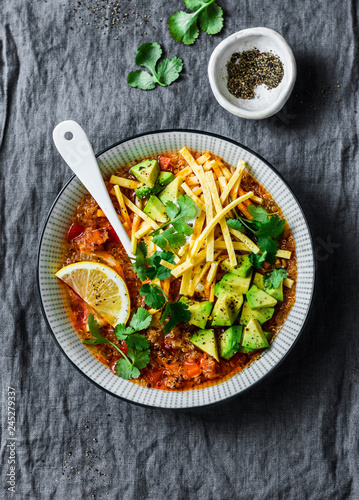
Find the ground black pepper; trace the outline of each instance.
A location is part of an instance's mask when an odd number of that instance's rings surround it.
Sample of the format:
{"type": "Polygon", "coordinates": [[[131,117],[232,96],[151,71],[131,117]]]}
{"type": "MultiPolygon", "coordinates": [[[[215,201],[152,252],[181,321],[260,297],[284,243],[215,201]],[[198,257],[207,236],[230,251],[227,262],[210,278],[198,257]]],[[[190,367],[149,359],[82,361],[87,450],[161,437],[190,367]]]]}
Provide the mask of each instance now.
{"type": "Polygon", "coordinates": [[[279,58],[273,54],[269,52],[262,53],[256,49],[233,54],[227,64],[228,79],[227,86],[229,92],[238,98],[247,99],[253,99],[255,96],[254,91],[257,86],[264,84],[270,89],[276,88],[282,80],[284,74],[283,65],[279,58]]]}

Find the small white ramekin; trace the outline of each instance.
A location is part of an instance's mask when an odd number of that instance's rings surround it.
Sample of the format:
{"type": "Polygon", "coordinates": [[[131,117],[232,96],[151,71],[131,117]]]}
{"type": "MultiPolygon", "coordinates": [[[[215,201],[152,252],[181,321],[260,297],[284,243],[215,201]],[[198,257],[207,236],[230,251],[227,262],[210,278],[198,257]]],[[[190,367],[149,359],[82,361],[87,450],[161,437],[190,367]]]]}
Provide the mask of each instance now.
{"type": "Polygon", "coordinates": [[[233,34],[221,42],[215,49],[210,58],[208,66],[208,74],[211,88],[217,101],[221,106],[234,115],[249,119],[262,119],[267,118],[279,112],[287,101],[294,87],[297,72],[295,59],[291,49],[283,37],[272,29],[260,27],[243,30],[233,34]],[[264,85],[259,86],[255,91],[255,99],[238,99],[227,90],[227,71],[226,66],[233,53],[256,49],[262,52],[270,52],[279,57],[283,65],[284,71],[284,76],[279,86],[273,89],[269,89],[264,85]]]}

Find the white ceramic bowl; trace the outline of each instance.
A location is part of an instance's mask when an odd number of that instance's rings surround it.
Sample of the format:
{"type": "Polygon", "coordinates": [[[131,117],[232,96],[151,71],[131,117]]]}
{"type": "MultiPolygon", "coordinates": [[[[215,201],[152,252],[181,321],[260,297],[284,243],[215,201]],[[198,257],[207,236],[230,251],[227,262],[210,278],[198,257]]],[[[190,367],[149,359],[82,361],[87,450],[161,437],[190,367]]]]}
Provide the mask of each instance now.
{"type": "Polygon", "coordinates": [[[209,61],[208,70],[210,85],[216,99],[221,106],[234,115],[249,119],[260,119],[267,118],[279,112],[287,101],[293,89],[296,78],[296,64],[293,52],[283,37],[275,31],[268,28],[258,27],[243,30],[233,34],[221,42],[214,50],[209,61]],[[269,89],[264,85],[259,86],[255,91],[255,98],[247,100],[237,98],[227,90],[227,72],[226,65],[233,53],[256,49],[262,52],[271,52],[279,57],[284,67],[284,75],[280,84],[275,89],[269,89]]]}
{"type": "MultiPolygon", "coordinates": [[[[301,333],[308,314],[312,299],[315,277],[314,255],[311,236],[305,217],[299,204],[289,187],[274,169],[264,160],[250,150],[231,140],[208,133],[184,130],[152,132],[127,139],[109,148],[98,156],[99,165],[104,176],[108,176],[120,167],[144,157],[163,152],[177,151],[185,146],[192,150],[203,151],[207,150],[222,157],[230,164],[236,165],[240,157],[250,164],[250,171],[271,194],[282,209],[295,237],[297,248],[298,275],[296,295],[296,301],[282,329],[271,346],[249,367],[220,384],[204,388],[182,392],[165,391],[143,387],[115,376],[111,371],[95,359],[84,347],[76,335],[69,321],[60,286],[55,274],[62,262],[62,247],[70,219],[79,201],[87,191],[76,177],[72,177],[60,192],[49,213],[41,238],[38,256],[38,282],[44,317],[58,345],[64,354],[81,373],[98,386],[113,395],[135,403],[153,407],[172,408],[177,409],[201,407],[223,401],[243,393],[262,380],[279,364],[291,349],[301,333]]],[[[53,356],[58,355],[58,351],[54,351],[53,356]]]]}

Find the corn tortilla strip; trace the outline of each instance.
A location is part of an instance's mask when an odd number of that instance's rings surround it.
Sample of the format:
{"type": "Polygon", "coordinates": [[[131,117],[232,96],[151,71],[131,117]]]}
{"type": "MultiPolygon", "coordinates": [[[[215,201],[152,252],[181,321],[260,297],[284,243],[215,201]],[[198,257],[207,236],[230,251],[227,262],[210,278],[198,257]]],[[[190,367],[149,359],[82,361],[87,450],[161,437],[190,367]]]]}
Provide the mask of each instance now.
{"type": "Polygon", "coordinates": [[[180,153],[187,162],[192,170],[196,175],[196,170],[198,166],[197,162],[196,161],[191,154],[187,148],[182,148],[180,151],[180,153]]]}
{"type": "Polygon", "coordinates": [[[181,257],[188,251],[189,245],[187,242],[185,245],[178,250],[177,254],[181,257]]]}
{"type": "Polygon", "coordinates": [[[255,202],[255,203],[262,204],[263,204],[263,199],[255,195],[254,194],[251,198],[251,200],[255,202]]]}
{"type": "Polygon", "coordinates": [[[192,272],[192,269],[187,269],[183,274],[181,282],[180,290],[180,294],[185,295],[189,294],[188,293],[188,288],[190,284],[192,272]]]}
{"type": "MultiPolygon", "coordinates": [[[[217,262],[215,262],[211,263],[209,272],[208,273],[206,280],[206,287],[208,287],[214,282],[218,268],[219,264],[218,260],[217,262]]],[[[236,263],[237,265],[237,262],[236,263]]]]}
{"type": "Polygon", "coordinates": [[[240,203],[241,203],[246,199],[250,198],[250,196],[254,193],[250,191],[245,195],[238,198],[222,209],[222,211],[214,217],[214,218],[201,234],[199,238],[196,241],[192,249],[191,256],[195,256],[206,238],[207,238],[216,225],[223,217],[240,203]]]}
{"type": "Polygon", "coordinates": [[[97,212],[97,217],[106,217],[106,216],[102,210],[100,209],[98,209],[97,212]]]}
{"type": "Polygon", "coordinates": [[[159,228],[158,224],[143,212],[124,195],[123,196],[124,201],[128,208],[130,208],[134,213],[138,215],[154,229],[159,229],[159,228]]]}
{"type": "Polygon", "coordinates": [[[206,262],[203,266],[200,272],[195,275],[192,279],[188,289],[188,296],[192,297],[194,293],[197,286],[200,282],[208,270],[212,263],[206,262]]]}
{"type": "Polygon", "coordinates": [[[180,177],[178,176],[185,177],[186,177],[194,172],[192,170],[189,166],[187,166],[175,174],[175,177],[180,177]]]}
{"type": "Polygon", "coordinates": [[[170,287],[170,278],[168,278],[163,281],[163,285],[162,288],[166,296],[167,295],[168,295],[170,287]]]}
{"type": "Polygon", "coordinates": [[[144,221],[140,227],[135,234],[136,238],[139,239],[140,239],[150,232],[153,228],[146,222],[144,221]]]}
{"type": "Polygon", "coordinates": [[[232,234],[249,248],[252,252],[256,254],[260,253],[260,250],[258,246],[247,236],[241,232],[237,230],[230,228],[229,229],[230,233],[232,234]]]}
{"type": "Polygon", "coordinates": [[[181,184],[181,186],[184,190],[186,193],[193,201],[202,211],[205,211],[205,206],[201,200],[197,197],[186,183],[187,182],[185,182],[181,184]]]}
{"type": "Polygon", "coordinates": [[[238,194],[238,190],[240,185],[241,179],[242,178],[238,178],[231,191],[230,192],[230,196],[231,200],[233,200],[237,198],[238,194]]]}
{"type": "Polygon", "coordinates": [[[198,178],[195,176],[189,176],[188,178],[187,176],[186,182],[188,186],[193,187],[198,186],[200,184],[198,178]]]}
{"type": "Polygon", "coordinates": [[[121,213],[122,214],[125,221],[130,227],[131,224],[131,220],[128,213],[124,199],[124,197],[119,186],[120,185],[115,185],[114,188],[116,197],[120,207],[121,213]]]}
{"type": "Polygon", "coordinates": [[[276,254],[277,257],[286,259],[290,259],[291,257],[291,252],[286,250],[278,250],[276,254]]]}
{"type": "MultiPolygon", "coordinates": [[[[131,251],[133,255],[135,255],[137,248],[137,242],[136,233],[139,227],[140,221],[141,223],[141,217],[140,219],[139,215],[135,214],[133,219],[131,231],[131,251]]],[[[142,209],[142,201],[140,200],[136,197],[135,201],[136,205],[139,209],[142,209]]]]}
{"type": "Polygon", "coordinates": [[[199,165],[202,165],[211,158],[211,154],[207,151],[196,160],[199,165]]]}
{"type": "Polygon", "coordinates": [[[244,170],[246,164],[243,160],[239,160],[237,167],[234,173],[235,174],[230,174],[230,178],[226,187],[226,188],[222,194],[220,200],[222,205],[224,204],[229,194],[236,182],[241,176],[244,170]]]}
{"type": "Polygon", "coordinates": [[[195,221],[193,228],[193,231],[191,239],[193,242],[198,238],[202,231],[203,226],[206,216],[206,215],[205,211],[202,211],[195,221]]]}
{"type": "Polygon", "coordinates": [[[202,187],[200,186],[193,188],[193,190],[192,190],[195,195],[198,195],[202,193],[202,187]]]}
{"type": "MultiPolygon", "coordinates": [[[[206,222],[207,226],[210,224],[213,218],[214,214],[212,200],[210,189],[202,167],[197,167],[199,168],[198,175],[202,186],[205,203],[206,211],[206,222]]],[[[207,254],[206,258],[207,262],[212,262],[214,259],[214,232],[213,230],[209,232],[207,239],[207,246],[206,248],[207,254]]]]}
{"type": "Polygon", "coordinates": [[[286,287],[291,289],[294,284],[294,280],[293,280],[289,278],[285,278],[283,282],[283,285],[286,286],[286,287]]]}
{"type": "MultiPolygon", "coordinates": [[[[251,252],[251,249],[245,244],[241,242],[232,242],[233,244],[234,250],[246,252],[251,252]]],[[[219,241],[214,243],[215,250],[221,249],[223,250],[227,250],[226,242],[224,241],[219,241]]],[[[235,266],[237,264],[236,262],[235,266]]]]}
{"type": "Polygon", "coordinates": [[[233,174],[228,169],[221,160],[217,159],[216,161],[220,168],[227,181],[229,181],[233,174]]]}
{"type": "Polygon", "coordinates": [[[212,283],[210,290],[209,299],[210,302],[213,303],[215,299],[214,298],[214,293],[215,283],[212,283]]]}
{"type": "MultiPolygon", "coordinates": [[[[229,230],[229,228],[226,223],[225,219],[221,219],[220,224],[222,232],[226,245],[231,266],[235,267],[237,264],[237,262],[234,249],[233,244],[229,230]]],[[[208,184],[210,192],[213,202],[217,214],[221,212],[222,207],[215,182],[213,174],[210,170],[209,172],[205,173],[208,184]]]]}
{"type": "Polygon", "coordinates": [[[171,271],[177,266],[173,264],[166,261],[162,259],[161,258],[160,264],[165,267],[171,270],[171,271]]]}
{"type": "Polygon", "coordinates": [[[119,177],[114,175],[112,175],[110,179],[110,183],[113,184],[118,185],[125,188],[131,189],[135,189],[141,186],[142,183],[138,181],[131,180],[126,178],[119,177]]]}
{"type": "Polygon", "coordinates": [[[192,261],[187,260],[183,263],[179,265],[178,264],[174,270],[172,270],[172,275],[176,277],[178,277],[182,275],[187,270],[192,268],[198,264],[206,259],[206,250],[202,250],[192,261]]]}

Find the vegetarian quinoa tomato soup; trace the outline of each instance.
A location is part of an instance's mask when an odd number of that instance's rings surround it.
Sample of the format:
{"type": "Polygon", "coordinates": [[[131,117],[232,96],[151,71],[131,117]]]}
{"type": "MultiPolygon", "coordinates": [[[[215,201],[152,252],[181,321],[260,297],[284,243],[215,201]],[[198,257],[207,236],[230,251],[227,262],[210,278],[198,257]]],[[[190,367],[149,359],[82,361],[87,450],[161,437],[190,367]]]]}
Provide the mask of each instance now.
{"type": "Polygon", "coordinates": [[[81,199],[71,220],[64,246],[64,259],[58,275],[69,307],[70,320],[83,345],[116,375],[149,388],[183,391],[219,383],[250,365],[270,344],[283,325],[295,301],[297,270],[295,242],[290,228],[274,199],[247,170],[248,165],[241,160],[235,168],[210,152],[191,152],[184,148],[180,151],[142,158],[120,169],[105,182],[114,206],[131,240],[131,247],[136,259],[130,260],[116,234],[93,197],[89,193],[81,199]],[[114,311],[104,314],[104,304],[114,311]],[[101,280],[96,280],[96,272],[103,272],[101,280]],[[67,279],[73,272],[79,273],[72,280],[67,279]]]}

